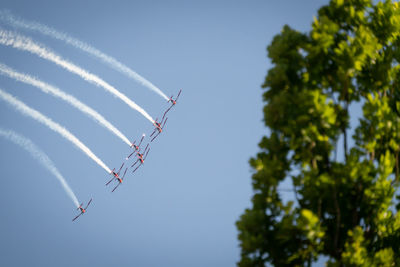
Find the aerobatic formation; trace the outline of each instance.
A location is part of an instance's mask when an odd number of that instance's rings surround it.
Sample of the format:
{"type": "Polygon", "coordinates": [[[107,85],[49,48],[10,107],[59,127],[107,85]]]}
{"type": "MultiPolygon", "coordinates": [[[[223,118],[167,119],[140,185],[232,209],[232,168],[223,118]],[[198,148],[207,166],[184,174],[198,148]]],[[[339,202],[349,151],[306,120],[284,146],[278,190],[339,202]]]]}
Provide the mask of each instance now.
{"type": "MultiPolygon", "coordinates": [[[[26,21],[13,15],[8,11],[0,10],[0,45],[11,47],[21,51],[25,51],[51,62],[80,77],[88,82],[104,89],[138,112],[151,122],[154,127],[146,144],[146,134],[141,135],[140,140],[131,141],[116,127],[98,112],[73,96],[56,87],[37,78],[18,71],[0,62],[0,75],[4,76],[29,85],[66,102],[94,120],[117,137],[131,148],[132,152],[126,156],[119,169],[111,169],[83,143],[65,127],[43,114],[39,111],[30,107],[26,104],[12,95],[0,89],[0,99],[24,115],[33,119],[59,134],[74,145],[106,171],[112,177],[105,185],[106,187],[113,183],[111,192],[115,191],[123,182],[127,174],[136,172],[144,163],[150,151],[151,144],[163,131],[168,118],[168,113],[176,104],[182,90],[178,92],[177,96],[168,98],[159,88],[131,69],[114,58],[79,40],[40,23],[26,21]],[[142,108],[132,100],[98,76],[67,60],[44,45],[33,40],[29,37],[2,28],[1,24],[7,24],[13,28],[42,34],[64,42],[100,60],[112,68],[133,79],[142,85],[155,92],[170,104],[162,115],[161,120],[154,119],[142,108]]],[[[11,130],[4,130],[0,128],[0,136],[20,146],[26,150],[59,180],[64,190],[71,199],[79,212],[72,220],[73,222],[86,212],[93,199],[89,200],[86,205],[80,204],[76,196],[64,178],[47,155],[27,138],[11,130]]]]}

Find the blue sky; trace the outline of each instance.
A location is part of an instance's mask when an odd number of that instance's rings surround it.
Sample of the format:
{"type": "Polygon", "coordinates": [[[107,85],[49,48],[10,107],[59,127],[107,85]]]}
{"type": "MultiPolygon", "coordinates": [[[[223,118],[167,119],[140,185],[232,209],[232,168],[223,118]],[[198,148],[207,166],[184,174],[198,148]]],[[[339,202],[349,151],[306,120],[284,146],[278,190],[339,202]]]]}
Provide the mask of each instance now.
{"type": "MultiPolygon", "coordinates": [[[[104,3],[97,1],[22,1],[2,0],[0,9],[9,9],[14,15],[48,25],[82,40],[123,62],[163,90],[167,95],[176,94],[179,89],[183,89],[179,104],[170,112],[166,130],[152,145],[148,160],[134,175],[129,175],[123,185],[114,193],[104,186],[109,177],[105,171],[67,141],[40,124],[18,113],[0,101],[0,127],[13,130],[28,137],[46,152],[67,180],[80,200],[85,203],[92,196],[93,202],[88,212],[75,223],[70,223],[75,214],[73,204],[53,177],[22,149],[7,141],[0,139],[3,184],[0,188],[2,219],[0,223],[0,266],[235,266],[240,253],[235,222],[251,202],[251,173],[248,163],[249,158],[258,152],[257,143],[267,131],[262,122],[261,84],[271,64],[266,56],[266,47],[285,24],[302,31],[308,31],[318,8],[329,1],[120,1],[104,3]]],[[[150,133],[153,127],[146,119],[110,94],[55,65],[34,55],[0,45],[0,62],[59,87],[100,112],[132,140],[139,138],[143,132],[150,133]]],[[[129,147],[91,120],[65,103],[42,93],[30,86],[0,76],[0,87],[69,129],[111,168],[119,167],[124,157],[130,153],[129,147]]],[[[65,58],[98,75],[143,107],[153,117],[159,117],[168,105],[158,95],[90,56],[61,42],[33,33],[17,31],[44,44],[65,58]]]]}

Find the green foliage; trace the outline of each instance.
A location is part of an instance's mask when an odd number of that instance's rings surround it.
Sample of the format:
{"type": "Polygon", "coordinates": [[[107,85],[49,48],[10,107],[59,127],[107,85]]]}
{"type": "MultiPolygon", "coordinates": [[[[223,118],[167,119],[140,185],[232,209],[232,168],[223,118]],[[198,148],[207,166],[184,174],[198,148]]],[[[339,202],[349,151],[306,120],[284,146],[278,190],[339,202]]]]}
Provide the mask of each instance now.
{"type": "Polygon", "coordinates": [[[251,208],[247,209],[237,222],[241,251],[239,266],[309,266],[322,255],[329,257],[328,266],[400,266],[400,196],[396,194],[399,185],[400,119],[400,10],[398,2],[386,1],[375,5],[369,0],[332,0],[329,5],[321,7],[309,33],[300,33],[286,25],[267,48],[268,55],[274,65],[268,72],[264,84],[264,121],[271,133],[263,138],[259,145],[261,152],[249,160],[253,171],[252,181],[254,192],[251,208]],[[350,104],[362,106],[363,115],[353,137],[353,147],[348,148],[350,114],[349,109],[350,104]],[[285,179],[292,182],[295,201],[283,202],[280,186],[285,179]],[[336,157],[338,152],[343,153],[345,157],[336,157]]]}

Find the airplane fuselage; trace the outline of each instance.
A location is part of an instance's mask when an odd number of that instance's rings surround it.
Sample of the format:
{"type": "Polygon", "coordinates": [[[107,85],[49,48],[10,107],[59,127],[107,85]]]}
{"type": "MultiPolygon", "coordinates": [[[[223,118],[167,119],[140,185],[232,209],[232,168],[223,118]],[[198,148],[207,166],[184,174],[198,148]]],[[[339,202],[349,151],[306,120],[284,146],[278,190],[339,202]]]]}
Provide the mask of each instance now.
{"type": "Polygon", "coordinates": [[[142,164],[144,162],[143,155],[143,154],[138,153],[138,158],[142,164]]]}

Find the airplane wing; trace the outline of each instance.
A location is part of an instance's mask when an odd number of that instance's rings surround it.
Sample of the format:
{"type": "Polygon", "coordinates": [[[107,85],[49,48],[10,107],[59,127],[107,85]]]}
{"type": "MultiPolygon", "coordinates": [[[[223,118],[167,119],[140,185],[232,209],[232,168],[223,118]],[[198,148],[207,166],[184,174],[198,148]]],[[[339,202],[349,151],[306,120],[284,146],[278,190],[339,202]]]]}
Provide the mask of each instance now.
{"type": "Polygon", "coordinates": [[[126,168],[122,177],[123,180],[126,173],[128,168],[126,168]]]}
{"type": "Polygon", "coordinates": [[[165,114],[166,114],[172,109],[173,105],[172,105],[166,110],[165,114]]]}
{"type": "Polygon", "coordinates": [[[176,101],[177,101],[181,93],[182,89],[181,88],[175,100],[176,101]]]}
{"type": "Polygon", "coordinates": [[[161,125],[164,120],[165,116],[167,113],[171,108],[171,107],[167,109],[164,113],[161,121],[160,124],[161,125]]]}
{"type": "Polygon", "coordinates": [[[141,164],[137,166],[132,172],[133,174],[141,165],[141,164]]]}
{"type": "Polygon", "coordinates": [[[92,198],[91,198],[88,203],[86,207],[85,206],[85,211],[91,203],[92,202],[92,198]]]}
{"type": "MultiPolygon", "coordinates": [[[[143,134],[141,139],[138,145],[139,148],[145,136],[145,134],[143,134]]],[[[140,151],[140,148],[139,149],[140,151]]]]}
{"type": "Polygon", "coordinates": [[[116,190],[121,183],[117,183],[119,184],[111,191],[114,192],[116,190]]]}
{"type": "Polygon", "coordinates": [[[162,128],[163,129],[168,119],[168,118],[167,116],[166,120],[165,120],[163,125],[162,128]]]}
{"type": "Polygon", "coordinates": [[[117,171],[118,176],[120,172],[125,163],[123,162],[118,172],[117,171]]]}
{"type": "Polygon", "coordinates": [[[83,214],[84,213],[80,213],[80,214],[76,216],[76,217],[71,220],[74,221],[79,217],[79,216],[83,214]]]}
{"type": "Polygon", "coordinates": [[[153,141],[160,133],[158,133],[158,134],[154,136],[151,140],[152,143],[153,141]]]}
{"type": "Polygon", "coordinates": [[[139,160],[139,159],[132,165],[130,166],[133,167],[137,164],[137,163],[139,160]]]}
{"type": "Polygon", "coordinates": [[[145,155],[143,160],[145,160],[150,150],[150,147],[146,153],[146,155],[145,155]]]}
{"type": "Polygon", "coordinates": [[[135,152],[136,151],[133,152],[127,157],[126,158],[127,161],[135,152]]]}
{"type": "Polygon", "coordinates": [[[110,181],[106,183],[106,186],[110,184],[111,182],[112,181],[116,178],[113,177],[110,181]]]}

